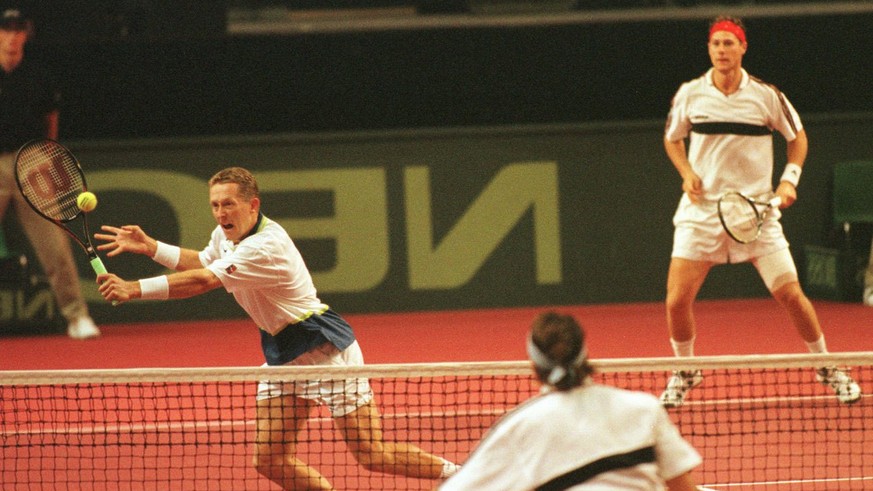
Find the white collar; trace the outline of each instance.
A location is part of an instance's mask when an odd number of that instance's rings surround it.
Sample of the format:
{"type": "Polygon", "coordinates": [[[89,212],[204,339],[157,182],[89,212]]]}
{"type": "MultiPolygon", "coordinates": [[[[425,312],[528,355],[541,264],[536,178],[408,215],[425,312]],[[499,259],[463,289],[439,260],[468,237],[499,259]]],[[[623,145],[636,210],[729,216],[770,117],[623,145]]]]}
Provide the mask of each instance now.
{"type": "MultiPolygon", "coordinates": [[[[737,90],[741,90],[749,84],[750,80],[750,76],[745,69],[741,68],[741,80],[737,90]]],[[[713,75],[714,75],[715,68],[710,68],[707,72],[705,76],[706,81],[709,86],[714,87],[713,75]]]]}

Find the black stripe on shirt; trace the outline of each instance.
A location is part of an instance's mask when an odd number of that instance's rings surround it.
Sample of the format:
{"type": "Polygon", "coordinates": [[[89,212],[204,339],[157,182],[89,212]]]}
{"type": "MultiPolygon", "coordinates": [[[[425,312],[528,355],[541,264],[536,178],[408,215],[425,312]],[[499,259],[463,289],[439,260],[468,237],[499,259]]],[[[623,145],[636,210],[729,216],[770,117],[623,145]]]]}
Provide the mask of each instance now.
{"type": "Polygon", "coordinates": [[[720,122],[714,122],[710,123],[693,123],[690,131],[701,134],[730,134],[752,136],[760,136],[769,135],[773,132],[769,127],[742,123],[720,122]]]}
{"type": "Polygon", "coordinates": [[[615,470],[633,467],[641,464],[655,462],[655,447],[650,446],[622,454],[609,456],[584,465],[557,477],[537,487],[535,491],[558,491],[565,490],[582,483],[600,474],[615,470]]]}

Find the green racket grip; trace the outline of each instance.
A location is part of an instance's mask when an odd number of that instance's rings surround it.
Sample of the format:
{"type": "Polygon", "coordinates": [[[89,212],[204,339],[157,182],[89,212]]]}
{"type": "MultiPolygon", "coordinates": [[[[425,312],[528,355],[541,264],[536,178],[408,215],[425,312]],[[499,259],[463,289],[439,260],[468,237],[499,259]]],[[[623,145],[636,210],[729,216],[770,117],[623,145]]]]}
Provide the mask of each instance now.
{"type": "MultiPolygon", "coordinates": [[[[90,261],[92,267],[96,274],[105,274],[108,272],[103,263],[100,257],[95,255],[90,261]]],[[[111,301],[113,306],[117,306],[119,302],[115,301],[111,301]]]]}
{"type": "Polygon", "coordinates": [[[90,261],[92,267],[96,274],[105,274],[108,272],[105,267],[100,257],[95,255],[90,261]]]}

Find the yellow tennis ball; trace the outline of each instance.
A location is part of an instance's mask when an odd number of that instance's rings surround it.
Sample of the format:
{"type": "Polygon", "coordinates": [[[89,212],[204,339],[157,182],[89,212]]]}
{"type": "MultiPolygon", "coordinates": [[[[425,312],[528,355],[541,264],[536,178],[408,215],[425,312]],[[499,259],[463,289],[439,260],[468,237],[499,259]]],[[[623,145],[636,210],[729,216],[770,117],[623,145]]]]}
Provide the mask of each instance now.
{"type": "Polygon", "coordinates": [[[96,195],[93,193],[85,191],[87,192],[80,193],[77,198],[77,204],[78,208],[84,212],[89,212],[93,211],[96,207],[98,202],[96,195]]]}

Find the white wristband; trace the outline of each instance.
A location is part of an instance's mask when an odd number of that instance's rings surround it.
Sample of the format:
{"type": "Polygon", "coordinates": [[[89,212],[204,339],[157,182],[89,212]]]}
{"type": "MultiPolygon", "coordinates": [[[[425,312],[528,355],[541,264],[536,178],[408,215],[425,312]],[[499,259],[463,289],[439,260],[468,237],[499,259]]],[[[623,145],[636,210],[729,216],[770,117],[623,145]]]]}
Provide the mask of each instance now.
{"type": "Polygon", "coordinates": [[[802,172],[802,168],[800,165],[793,163],[787,163],[784,170],[779,182],[784,181],[791,183],[796,189],[798,185],[800,177],[802,172]]]}
{"type": "Polygon", "coordinates": [[[169,285],[167,275],[143,279],[139,280],[141,291],[141,298],[145,300],[165,300],[169,298],[169,285]]]}
{"type": "Polygon", "coordinates": [[[157,241],[157,247],[156,252],[152,259],[156,262],[170,269],[175,270],[180,260],[181,252],[181,248],[158,241],[157,241]]]}

